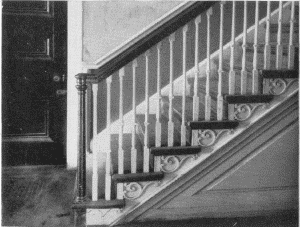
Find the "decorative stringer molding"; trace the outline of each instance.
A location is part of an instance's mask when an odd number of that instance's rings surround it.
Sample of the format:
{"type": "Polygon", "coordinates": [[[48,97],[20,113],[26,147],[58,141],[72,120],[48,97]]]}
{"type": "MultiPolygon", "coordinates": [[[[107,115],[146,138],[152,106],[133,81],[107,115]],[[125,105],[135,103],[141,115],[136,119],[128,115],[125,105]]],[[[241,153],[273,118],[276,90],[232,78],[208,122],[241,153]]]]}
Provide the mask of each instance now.
{"type": "MultiPolygon", "coordinates": [[[[248,162],[263,150],[266,145],[262,145],[258,150],[252,148],[250,153],[240,154],[240,151],[252,141],[259,137],[268,130],[276,125],[279,121],[288,117],[290,122],[287,127],[293,126],[298,120],[298,91],[294,90],[287,94],[279,100],[274,100],[269,109],[253,115],[251,120],[253,123],[247,129],[243,128],[236,129],[235,133],[228,137],[222,141],[217,142],[213,148],[206,148],[193,163],[189,163],[185,166],[177,171],[177,176],[170,179],[168,183],[164,184],[165,180],[162,182],[160,191],[155,190],[155,195],[148,199],[140,200],[139,205],[135,207],[130,211],[126,211],[126,215],[118,217],[120,218],[111,224],[118,224],[146,219],[152,215],[154,210],[160,210],[166,204],[178,195],[184,191],[190,195],[196,194],[208,190],[212,190],[215,186],[221,182],[242,166],[248,162]],[[227,164],[229,156],[233,160],[229,166],[227,164]],[[197,182],[197,189],[191,186],[197,182]],[[199,181],[202,186],[199,189],[199,181]]],[[[278,138],[276,136],[269,141],[273,141],[278,138]]]]}

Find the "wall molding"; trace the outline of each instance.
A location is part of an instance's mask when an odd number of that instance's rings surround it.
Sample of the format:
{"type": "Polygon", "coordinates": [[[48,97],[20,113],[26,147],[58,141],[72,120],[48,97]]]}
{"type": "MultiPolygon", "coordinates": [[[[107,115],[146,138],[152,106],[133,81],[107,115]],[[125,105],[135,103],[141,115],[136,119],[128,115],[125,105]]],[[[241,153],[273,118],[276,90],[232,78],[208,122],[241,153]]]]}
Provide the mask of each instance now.
{"type": "Polygon", "coordinates": [[[82,51],[83,29],[83,17],[82,13],[83,9],[83,1],[68,1],[68,52],[67,60],[68,64],[67,95],[67,145],[66,149],[67,163],[67,168],[72,169],[77,167],[77,159],[78,127],[78,102],[76,86],[76,80],[75,75],[83,71],[82,66],[82,51]]]}

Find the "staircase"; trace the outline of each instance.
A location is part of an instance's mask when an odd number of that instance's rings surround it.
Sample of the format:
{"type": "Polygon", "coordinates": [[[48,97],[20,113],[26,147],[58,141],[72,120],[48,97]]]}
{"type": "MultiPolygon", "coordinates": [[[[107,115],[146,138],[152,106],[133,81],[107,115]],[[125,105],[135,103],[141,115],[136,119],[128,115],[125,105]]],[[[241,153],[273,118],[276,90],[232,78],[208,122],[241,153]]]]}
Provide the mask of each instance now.
{"type": "MultiPolygon", "coordinates": [[[[263,127],[268,128],[271,121],[280,121],[279,113],[287,112],[286,107],[295,112],[298,103],[299,51],[299,4],[295,2],[248,2],[187,2],[178,7],[163,20],[130,41],[119,51],[98,62],[98,68],[77,75],[80,104],[80,120],[79,124],[80,136],[76,199],[73,205],[73,209],[84,216],[88,225],[114,225],[133,221],[151,207],[165,200],[180,187],[183,191],[192,181],[201,181],[210,175],[211,182],[203,186],[203,190],[215,185],[219,178],[213,178],[212,173],[233,157],[232,171],[238,169],[242,160],[254,155],[238,149],[240,145],[258,137],[263,127]],[[99,87],[105,87],[106,104],[99,103],[99,87]],[[98,121],[106,118],[105,128],[98,126],[104,124],[98,121]],[[251,20],[248,12],[256,12],[251,20]]],[[[224,169],[220,176],[228,170],[224,169]]]]}

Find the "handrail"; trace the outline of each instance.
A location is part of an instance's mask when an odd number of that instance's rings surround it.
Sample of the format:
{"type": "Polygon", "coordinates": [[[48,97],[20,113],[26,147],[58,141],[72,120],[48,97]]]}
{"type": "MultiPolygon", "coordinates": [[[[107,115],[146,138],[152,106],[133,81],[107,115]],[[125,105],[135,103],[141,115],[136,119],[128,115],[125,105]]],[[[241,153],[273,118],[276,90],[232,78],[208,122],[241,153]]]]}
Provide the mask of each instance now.
{"type": "Polygon", "coordinates": [[[92,83],[96,83],[107,78],[113,73],[128,63],[132,61],[140,55],[159,42],[180,28],[216,3],[216,1],[210,2],[194,1],[196,2],[187,2],[182,4],[166,16],[153,23],[136,36],[132,38],[125,43],[120,46],[110,53],[94,63],[96,64],[88,68],[88,74],[85,75],[88,81],[92,83]]]}

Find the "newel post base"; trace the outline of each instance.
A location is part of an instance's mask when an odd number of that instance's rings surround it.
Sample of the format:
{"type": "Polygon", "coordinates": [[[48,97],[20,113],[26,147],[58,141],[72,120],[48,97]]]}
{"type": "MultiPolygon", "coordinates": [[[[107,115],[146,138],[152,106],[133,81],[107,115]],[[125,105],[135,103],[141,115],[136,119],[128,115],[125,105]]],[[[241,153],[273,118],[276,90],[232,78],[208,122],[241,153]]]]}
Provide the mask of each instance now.
{"type": "Polygon", "coordinates": [[[77,175],[77,187],[76,192],[77,190],[75,202],[82,202],[86,200],[86,92],[87,88],[86,79],[87,79],[85,74],[78,74],[76,75],[77,83],[76,87],[78,91],[79,101],[79,108],[78,112],[79,116],[78,121],[78,154],[77,175]]]}

